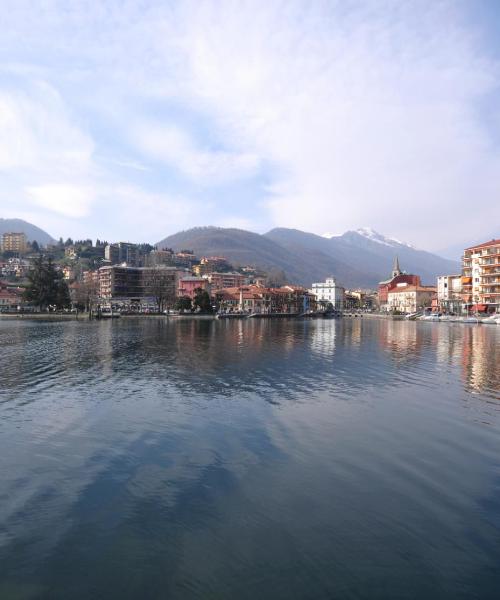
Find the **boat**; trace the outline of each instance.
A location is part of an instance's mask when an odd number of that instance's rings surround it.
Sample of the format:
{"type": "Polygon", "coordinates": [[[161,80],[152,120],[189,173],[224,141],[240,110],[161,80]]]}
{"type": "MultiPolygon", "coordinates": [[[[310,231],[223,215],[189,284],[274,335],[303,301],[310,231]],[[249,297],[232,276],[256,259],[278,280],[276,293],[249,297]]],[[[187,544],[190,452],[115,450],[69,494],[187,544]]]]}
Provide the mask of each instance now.
{"type": "Polygon", "coordinates": [[[110,308],[103,308],[99,311],[98,318],[118,318],[121,316],[120,312],[116,311],[117,310],[114,311],[110,308]]]}
{"type": "Polygon", "coordinates": [[[481,323],[484,324],[499,324],[500,320],[500,315],[498,314],[493,314],[488,317],[481,319],[481,323]]]}
{"type": "Polygon", "coordinates": [[[476,316],[467,316],[469,317],[464,317],[461,321],[461,322],[469,324],[479,324],[483,321],[476,316]]]}

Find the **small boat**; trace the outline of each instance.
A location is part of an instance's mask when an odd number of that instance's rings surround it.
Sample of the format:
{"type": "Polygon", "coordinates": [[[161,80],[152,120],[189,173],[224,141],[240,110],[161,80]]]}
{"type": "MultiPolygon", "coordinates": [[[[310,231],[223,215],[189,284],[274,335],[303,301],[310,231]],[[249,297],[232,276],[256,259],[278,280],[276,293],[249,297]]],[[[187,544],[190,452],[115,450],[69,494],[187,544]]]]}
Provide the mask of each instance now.
{"type": "Polygon", "coordinates": [[[116,311],[117,310],[113,311],[112,309],[108,308],[102,308],[100,311],[99,318],[118,318],[121,316],[120,312],[116,311]]]}
{"type": "Polygon", "coordinates": [[[481,318],[481,323],[484,324],[499,324],[500,320],[500,315],[498,314],[494,314],[490,316],[482,319],[481,318]]]}
{"type": "Polygon", "coordinates": [[[469,317],[464,317],[461,322],[469,324],[479,324],[481,323],[481,319],[480,319],[476,316],[467,316],[469,317]]]}

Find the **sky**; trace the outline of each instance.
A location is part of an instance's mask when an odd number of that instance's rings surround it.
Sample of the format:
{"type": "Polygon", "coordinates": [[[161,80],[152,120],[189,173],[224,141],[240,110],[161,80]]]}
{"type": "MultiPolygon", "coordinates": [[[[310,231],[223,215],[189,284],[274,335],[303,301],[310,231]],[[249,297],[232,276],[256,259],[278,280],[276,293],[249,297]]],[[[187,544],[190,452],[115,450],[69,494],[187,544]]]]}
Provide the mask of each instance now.
{"type": "Polygon", "coordinates": [[[182,229],[205,225],[243,228],[262,233],[274,227],[292,227],[323,235],[366,226],[432,251],[500,234],[500,2],[479,0],[459,1],[274,1],[156,2],[143,0],[94,2],[2,0],[0,29],[0,217],[21,217],[47,230],[52,236],[155,242],[182,229]]]}

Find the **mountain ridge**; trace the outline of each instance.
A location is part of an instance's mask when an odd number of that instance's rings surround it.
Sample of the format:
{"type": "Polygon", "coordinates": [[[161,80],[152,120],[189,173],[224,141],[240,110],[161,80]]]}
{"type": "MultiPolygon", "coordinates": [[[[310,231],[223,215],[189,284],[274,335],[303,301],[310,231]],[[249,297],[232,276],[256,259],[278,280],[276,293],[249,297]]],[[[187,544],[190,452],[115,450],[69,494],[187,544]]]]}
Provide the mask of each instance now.
{"type": "Polygon", "coordinates": [[[190,248],[198,255],[225,255],[232,263],[252,265],[266,270],[283,269],[291,282],[307,285],[333,275],[346,287],[360,287],[373,288],[390,274],[394,257],[398,255],[402,268],[406,271],[421,275],[423,282],[435,284],[437,275],[459,272],[459,263],[443,258],[392,238],[387,238],[373,230],[351,231],[329,238],[295,229],[275,228],[263,234],[259,234],[241,229],[210,226],[204,226],[188,229],[166,237],[158,243],[158,247],[171,247],[177,250],[190,248]]]}
{"type": "Polygon", "coordinates": [[[45,245],[55,243],[55,240],[45,231],[37,226],[22,219],[14,218],[0,218],[0,235],[12,232],[21,233],[25,233],[29,242],[37,241],[38,244],[45,245]]]}

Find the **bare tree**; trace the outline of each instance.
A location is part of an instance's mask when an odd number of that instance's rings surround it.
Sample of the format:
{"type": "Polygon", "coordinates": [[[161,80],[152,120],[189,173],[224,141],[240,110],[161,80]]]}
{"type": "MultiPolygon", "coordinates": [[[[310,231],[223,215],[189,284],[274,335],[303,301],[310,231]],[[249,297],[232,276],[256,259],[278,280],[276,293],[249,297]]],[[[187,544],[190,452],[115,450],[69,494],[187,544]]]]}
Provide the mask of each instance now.
{"type": "Polygon", "coordinates": [[[147,280],[145,286],[149,295],[153,296],[157,305],[158,312],[163,312],[165,309],[173,306],[176,299],[176,271],[168,268],[156,266],[148,269],[145,273],[147,280]]]}

